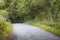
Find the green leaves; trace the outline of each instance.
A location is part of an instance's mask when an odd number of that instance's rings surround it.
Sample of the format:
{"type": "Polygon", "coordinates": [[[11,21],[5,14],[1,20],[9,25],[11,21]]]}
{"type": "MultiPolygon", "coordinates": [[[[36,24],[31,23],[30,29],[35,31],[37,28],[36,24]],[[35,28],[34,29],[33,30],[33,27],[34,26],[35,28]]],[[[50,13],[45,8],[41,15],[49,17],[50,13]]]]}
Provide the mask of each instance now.
{"type": "Polygon", "coordinates": [[[2,39],[4,38],[9,34],[6,34],[12,30],[12,26],[11,23],[6,20],[6,18],[0,15],[0,40],[4,40],[2,39]]]}
{"type": "Polygon", "coordinates": [[[51,20],[54,21],[52,20],[57,21],[57,18],[58,20],[60,16],[57,16],[60,14],[59,10],[60,12],[60,8],[59,4],[60,6],[60,1],[58,0],[43,0],[45,1],[39,0],[5,0],[6,6],[8,5],[10,6],[6,7],[7,11],[8,11],[10,20],[13,22],[20,22],[20,21],[24,22],[24,21],[38,19],[43,21],[45,20],[49,20],[49,21],[51,20]]]}
{"type": "Polygon", "coordinates": [[[2,15],[4,17],[9,18],[8,13],[6,10],[0,10],[0,15],[2,15]]]}

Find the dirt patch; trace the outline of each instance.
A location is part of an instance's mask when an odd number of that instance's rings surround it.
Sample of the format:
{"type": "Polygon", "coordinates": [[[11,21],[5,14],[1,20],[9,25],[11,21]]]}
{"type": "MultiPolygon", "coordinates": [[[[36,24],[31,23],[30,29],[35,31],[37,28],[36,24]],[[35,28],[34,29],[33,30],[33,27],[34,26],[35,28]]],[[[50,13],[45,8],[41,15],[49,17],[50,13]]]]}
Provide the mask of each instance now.
{"type": "Polygon", "coordinates": [[[10,32],[8,36],[7,34],[7,37],[3,40],[15,40],[17,38],[13,33],[12,31],[11,34],[10,32]]]}

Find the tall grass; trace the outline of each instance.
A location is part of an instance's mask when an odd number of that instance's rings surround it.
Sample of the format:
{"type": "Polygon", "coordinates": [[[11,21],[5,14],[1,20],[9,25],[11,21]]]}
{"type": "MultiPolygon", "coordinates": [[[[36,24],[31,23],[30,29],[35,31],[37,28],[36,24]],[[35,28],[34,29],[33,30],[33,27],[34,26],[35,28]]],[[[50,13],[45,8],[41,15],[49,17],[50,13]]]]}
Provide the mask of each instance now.
{"type": "Polygon", "coordinates": [[[12,27],[11,23],[6,20],[6,18],[4,18],[4,17],[0,15],[0,40],[2,40],[8,35],[8,31],[9,33],[12,29],[12,27]]]}

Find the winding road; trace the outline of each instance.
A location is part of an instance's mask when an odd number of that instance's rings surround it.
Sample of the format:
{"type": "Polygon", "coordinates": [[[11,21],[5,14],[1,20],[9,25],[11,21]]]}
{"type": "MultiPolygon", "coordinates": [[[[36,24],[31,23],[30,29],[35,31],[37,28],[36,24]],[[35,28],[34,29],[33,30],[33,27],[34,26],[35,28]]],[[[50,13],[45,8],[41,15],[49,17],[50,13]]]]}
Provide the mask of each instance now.
{"type": "Polygon", "coordinates": [[[13,32],[16,37],[16,39],[14,40],[60,40],[60,37],[56,36],[56,35],[44,30],[40,28],[38,28],[34,26],[27,24],[13,24],[13,32]]]}

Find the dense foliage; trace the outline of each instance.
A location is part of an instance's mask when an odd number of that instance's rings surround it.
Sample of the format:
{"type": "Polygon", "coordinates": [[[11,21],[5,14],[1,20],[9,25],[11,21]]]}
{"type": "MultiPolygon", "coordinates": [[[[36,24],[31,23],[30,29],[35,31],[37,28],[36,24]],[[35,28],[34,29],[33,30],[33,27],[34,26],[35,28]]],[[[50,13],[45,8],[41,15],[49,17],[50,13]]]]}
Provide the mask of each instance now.
{"type": "Polygon", "coordinates": [[[6,18],[9,18],[8,13],[6,10],[0,10],[0,15],[6,18]]]}
{"type": "Polygon", "coordinates": [[[35,19],[41,21],[59,21],[60,19],[60,15],[59,17],[60,13],[60,9],[58,8],[60,8],[59,4],[60,6],[60,1],[58,0],[47,0],[41,1],[43,0],[36,0],[38,1],[34,0],[8,0],[10,1],[6,0],[5,1],[6,6],[5,4],[5,6],[7,9],[9,13],[10,19],[12,22],[24,22],[28,20],[34,20],[35,19]]]}
{"type": "Polygon", "coordinates": [[[6,18],[4,18],[4,17],[0,15],[0,40],[6,40],[4,38],[9,34],[7,33],[11,31],[11,25],[12,27],[11,23],[6,20],[6,18]]]}
{"type": "MultiPolygon", "coordinates": [[[[7,18],[8,16],[8,20],[9,18],[12,23],[18,23],[30,21],[35,21],[36,23],[36,21],[41,24],[53,27],[59,29],[60,29],[60,0],[3,0],[5,1],[1,3],[3,4],[0,3],[0,10],[4,10],[2,9],[7,10],[6,13],[8,13],[7,18]]],[[[4,14],[6,12],[3,11],[4,12],[0,13],[1,14],[5,15],[4,14]]]]}
{"type": "Polygon", "coordinates": [[[2,0],[0,0],[0,9],[5,9],[5,2],[2,0]]]}

